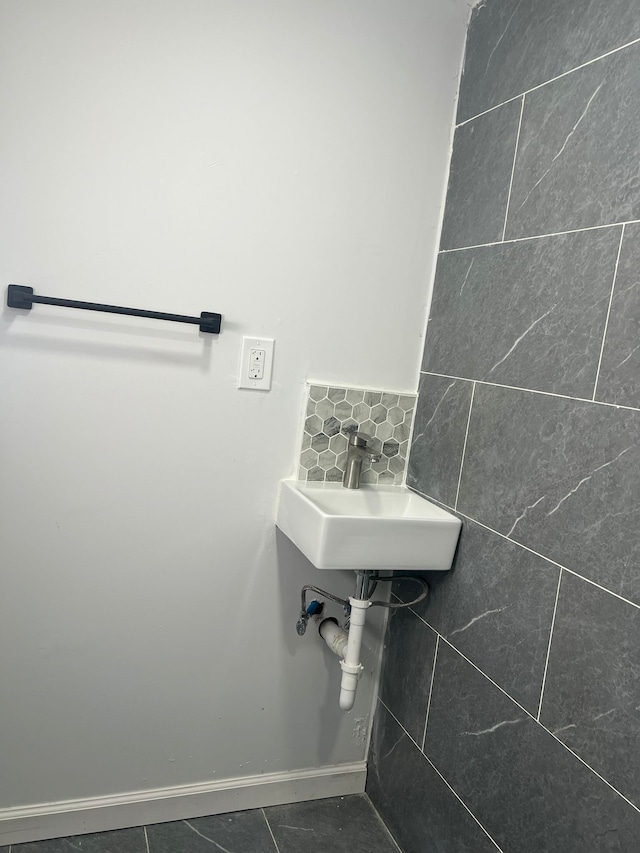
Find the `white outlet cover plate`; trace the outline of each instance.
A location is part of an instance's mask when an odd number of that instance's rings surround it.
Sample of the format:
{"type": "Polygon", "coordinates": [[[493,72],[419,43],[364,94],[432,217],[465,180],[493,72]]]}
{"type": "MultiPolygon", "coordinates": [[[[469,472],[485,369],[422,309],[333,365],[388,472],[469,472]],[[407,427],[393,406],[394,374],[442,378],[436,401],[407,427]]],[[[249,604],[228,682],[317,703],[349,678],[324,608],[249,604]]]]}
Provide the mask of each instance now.
{"type": "Polygon", "coordinates": [[[275,339],[243,336],[238,382],[238,388],[268,391],[271,387],[271,380],[275,339]],[[263,379],[250,378],[251,354],[252,349],[260,349],[265,351],[263,379]]]}

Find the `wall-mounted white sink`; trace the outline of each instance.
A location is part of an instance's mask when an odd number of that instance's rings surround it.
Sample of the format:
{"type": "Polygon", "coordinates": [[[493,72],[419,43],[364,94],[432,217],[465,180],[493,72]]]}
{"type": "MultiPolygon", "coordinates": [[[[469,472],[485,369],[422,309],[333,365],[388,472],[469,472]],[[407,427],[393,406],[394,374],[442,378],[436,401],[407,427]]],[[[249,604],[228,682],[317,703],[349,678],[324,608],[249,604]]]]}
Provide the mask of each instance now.
{"type": "Polygon", "coordinates": [[[448,570],[451,566],[461,526],[461,520],[403,486],[363,486],[356,490],[344,489],[341,483],[306,483],[285,479],[280,485],[276,524],[318,569],[391,570],[448,570]]]}

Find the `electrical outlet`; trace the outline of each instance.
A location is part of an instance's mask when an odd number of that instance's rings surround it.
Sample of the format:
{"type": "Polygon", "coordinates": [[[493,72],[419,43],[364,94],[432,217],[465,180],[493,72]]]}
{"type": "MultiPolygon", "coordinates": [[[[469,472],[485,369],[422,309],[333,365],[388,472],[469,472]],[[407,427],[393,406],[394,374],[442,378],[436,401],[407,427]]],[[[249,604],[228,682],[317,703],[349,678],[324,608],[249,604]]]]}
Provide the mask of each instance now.
{"type": "Polygon", "coordinates": [[[271,386],[271,377],[273,361],[274,339],[243,337],[238,383],[238,387],[256,390],[269,390],[271,386]]]}
{"type": "Polygon", "coordinates": [[[254,348],[250,348],[248,378],[253,379],[262,380],[264,377],[265,351],[264,349],[254,348]]]}

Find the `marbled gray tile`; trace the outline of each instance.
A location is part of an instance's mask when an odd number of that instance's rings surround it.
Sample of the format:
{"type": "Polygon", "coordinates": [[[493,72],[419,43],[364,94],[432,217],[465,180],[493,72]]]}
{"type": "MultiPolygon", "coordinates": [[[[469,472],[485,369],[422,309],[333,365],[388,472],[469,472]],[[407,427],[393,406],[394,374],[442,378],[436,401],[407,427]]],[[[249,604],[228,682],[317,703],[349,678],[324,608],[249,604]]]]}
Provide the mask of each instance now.
{"type": "Polygon", "coordinates": [[[637,569],[640,558],[640,481],[637,474],[640,464],[640,412],[494,386],[476,385],[458,503],[458,510],[632,601],[640,602],[640,574],[637,569]]]}
{"type": "Polygon", "coordinates": [[[502,236],[521,108],[519,102],[512,102],[459,128],[455,132],[441,239],[441,249],[453,248],[500,240],[502,236]]]}
{"type": "Polygon", "coordinates": [[[526,96],[510,201],[506,233],[507,238],[555,232],[640,218],[640,159],[637,154],[640,135],[640,103],[637,96],[640,43],[558,80],[526,96]]]}
{"type": "Polygon", "coordinates": [[[425,345],[422,370],[575,396],[592,398],[620,238],[620,228],[528,240],[443,254],[439,257],[425,345]]]}
{"type": "Polygon", "coordinates": [[[418,744],[422,744],[427,707],[436,647],[436,634],[409,609],[400,608],[390,611],[386,635],[380,696],[386,705],[418,744]],[[406,666],[409,660],[413,661],[413,666],[406,666]]]}
{"type": "Polygon", "coordinates": [[[430,375],[421,375],[418,400],[407,475],[408,485],[451,506],[455,502],[473,383],[430,375]]]}
{"type": "Polygon", "coordinates": [[[530,853],[557,851],[564,853],[598,853],[611,850],[630,851],[640,849],[640,813],[626,802],[445,642],[441,640],[427,727],[426,754],[503,850],[530,853]]]}
{"type": "Polygon", "coordinates": [[[146,828],[149,841],[149,853],[211,853],[218,850],[233,850],[233,853],[276,853],[276,848],[261,810],[251,810],[152,825],[146,828]]]}
{"type": "Polygon", "coordinates": [[[640,225],[626,225],[622,244],[598,383],[596,398],[603,401],[640,408],[640,225]]]}
{"type": "Polygon", "coordinates": [[[496,847],[385,708],[380,704],[376,713],[367,776],[367,792],[392,834],[405,853],[495,853],[496,847]]]}
{"type": "Polygon", "coordinates": [[[546,679],[541,722],[630,800],[640,806],[640,610],[581,579],[564,572],[562,580],[546,679]]]}
{"type": "Polygon", "coordinates": [[[462,121],[631,41],[640,36],[640,19],[637,3],[626,0],[608,0],[607,4],[598,0],[537,0],[533,2],[514,2],[510,0],[491,0],[477,6],[472,15],[468,33],[464,67],[460,90],[457,121],[462,121]]]}
{"type": "Polygon", "coordinates": [[[373,449],[381,448],[382,459],[374,465],[364,461],[361,483],[401,485],[406,465],[406,447],[401,444],[407,437],[411,427],[415,398],[390,392],[360,390],[310,385],[300,457],[299,480],[339,482],[345,466],[348,431],[358,428],[371,435],[373,449]],[[406,412],[402,407],[408,399],[410,403],[406,412]],[[387,443],[390,438],[397,439],[395,445],[387,443]]]}
{"type": "Polygon", "coordinates": [[[330,389],[326,386],[310,385],[309,392],[310,399],[318,402],[325,398],[329,392],[330,389]]]}
{"type": "Polygon", "coordinates": [[[12,853],[70,853],[74,850],[84,853],[147,853],[144,831],[142,827],[59,838],[15,845],[10,846],[12,853]]]}
{"type": "MultiPolygon", "coordinates": [[[[554,565],[474,523],[464,520],[454,564],[450,572],[425,572],[430,588],[429,597],[414,607],[431,625],[517,701],[533,714],[537,714],[560,569],[554,565]]],[[[403,675],[399,673],[395,677],[399,682],[403,675]]]]}
{"type": "Polygon", "coordinates": [[[366,795],[352,795],[350,796],[305,802],[267,808],[265,812],[278,847],[279,853],[326,853],[369,853],[374,850],[383,853],[397,853],[396,847],[366,795]]]}

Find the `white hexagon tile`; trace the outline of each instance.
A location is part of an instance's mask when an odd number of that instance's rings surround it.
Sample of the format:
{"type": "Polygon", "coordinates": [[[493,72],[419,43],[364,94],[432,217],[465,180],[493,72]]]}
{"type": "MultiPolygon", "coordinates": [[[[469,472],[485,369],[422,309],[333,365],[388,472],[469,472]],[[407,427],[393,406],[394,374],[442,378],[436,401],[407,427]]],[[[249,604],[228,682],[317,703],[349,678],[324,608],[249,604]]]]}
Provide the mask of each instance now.
{"type": "Polygon", "coordinates": [[[361,482],[371,484],[401,485],[404,481],[408,446],[417,395],[310,384],[302,444],[298,479],[303,481],[338,482],[342,479],[347,453],[348,433],[356,429],[367,433],[373,438],[372,449],[383,454],[379,463],[363,463],[361,482]]]}

